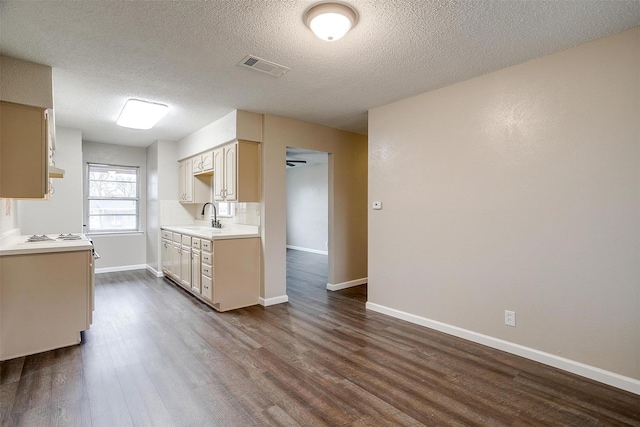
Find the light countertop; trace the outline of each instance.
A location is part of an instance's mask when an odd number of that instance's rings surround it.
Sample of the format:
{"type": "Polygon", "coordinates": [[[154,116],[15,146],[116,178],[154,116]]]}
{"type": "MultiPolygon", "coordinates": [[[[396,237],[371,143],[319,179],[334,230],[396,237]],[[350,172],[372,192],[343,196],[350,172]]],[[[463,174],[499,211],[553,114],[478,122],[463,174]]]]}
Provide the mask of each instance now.
{"type": "MultiPolygon", "coordinates": [[[[18,236],[9,236],[0,240],[0,256],[19,255],[62,252],[92,250],[93,246],[89,240],[84,237],[80,240],[70,240],[62,241],[58,240],[38,242],[25,242],[29,236],[23,235],[18,236]]],[[[51,235],[52,239],[57,236],[51,235]]]]}
{"type": "Polygon", "coordinates": [[[260,237],[259,226],[254,226],[234,224],[230,226],[224,226],[220,229],[210,227],[193,225],[181,225],[161,226],[161,229],[182,234],[188,235],[199,238],[211,240],[247,238],[256,238],[260,237]]]}

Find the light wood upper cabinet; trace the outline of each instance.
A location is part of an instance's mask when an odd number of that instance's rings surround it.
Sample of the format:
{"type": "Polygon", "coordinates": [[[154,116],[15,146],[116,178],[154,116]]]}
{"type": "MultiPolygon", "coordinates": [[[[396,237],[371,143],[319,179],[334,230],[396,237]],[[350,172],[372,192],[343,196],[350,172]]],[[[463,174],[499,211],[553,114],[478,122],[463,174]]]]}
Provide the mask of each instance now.
{"type": "Polygon", "coordinates": [[[193,169],[193,175],[204,173],[211,172],[213,171],[213,152],[209,151],[199,155],[192,157],[193,169]]]}
{"type": "Polygon", "coordinates": [[[179,162],[179,175],[178,179],[179,193],[179,198],[180,202],[185,203],[193,203],[193,178],[192,159],[187,159],[179,162]]]}
{"type": "Polygon", "coordinates": [[[42,199],[48,197],[48,156],[49,152],[47,112],[44,108],[1,101],[0,106],[0,197],[4,198],[27,199],[42,199]]]}
{"type": "Polygon", "coordinates": [[[211,202],[212,171],[196,174],[194,174],[194,166],[196,162],[195,158],[190,158],[179,162],[179,175],[178,179],[179,193],[179,201],[182,203],[202,203],[211,202]]]}
{"type": "Polygon", "coordinates": [[[213,152],[214,166],[214,201],[249,202],[260,202],[260,158],[259,143],[240,140],[218,148],[213,152]]]}

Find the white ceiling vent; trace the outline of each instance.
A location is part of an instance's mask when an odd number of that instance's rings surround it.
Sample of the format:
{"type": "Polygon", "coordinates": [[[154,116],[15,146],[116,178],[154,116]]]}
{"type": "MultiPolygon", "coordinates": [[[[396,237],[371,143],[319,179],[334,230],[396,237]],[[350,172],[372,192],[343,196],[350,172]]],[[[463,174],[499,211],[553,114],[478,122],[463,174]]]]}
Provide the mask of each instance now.
{"type": "Polygon", "coordinates": [[[290,70],[290,68],[284,66],[252,55],[248,55],[237,65],[240,65],[251,69],[269,74],[273,76],[279,77],[290,70]]]}

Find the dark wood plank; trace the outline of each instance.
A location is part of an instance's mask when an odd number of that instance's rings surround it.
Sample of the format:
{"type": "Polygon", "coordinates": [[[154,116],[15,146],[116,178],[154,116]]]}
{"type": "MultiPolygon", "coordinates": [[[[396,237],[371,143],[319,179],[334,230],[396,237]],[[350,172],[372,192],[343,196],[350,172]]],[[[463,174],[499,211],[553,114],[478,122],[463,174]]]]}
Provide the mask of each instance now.
{"type": "Polygon", "coordinates": [[[335,292],[327,291],[327,256],[288,250],[287,291],[291,303],[266,308],[256,306],[219,314],[171,282],[153,277],[144,270],[101,274],[96,277],[96,310],[92,327],[83,334],[83,344],[0,363],[0,426],[113,426],[142,425],[154,426],[187,425],[267,426],[576,425],[640,426],[640,396],[636,395],[483,346],[366,310],[366,285],[335,292]]]}

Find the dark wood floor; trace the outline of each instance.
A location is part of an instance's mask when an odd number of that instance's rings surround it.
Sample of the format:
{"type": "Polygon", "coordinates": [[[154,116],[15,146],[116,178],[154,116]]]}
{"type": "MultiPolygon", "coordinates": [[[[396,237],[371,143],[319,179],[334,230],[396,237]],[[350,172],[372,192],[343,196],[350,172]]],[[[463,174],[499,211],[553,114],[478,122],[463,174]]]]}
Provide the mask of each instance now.
{"type": "Polygon", "coordinates": [[[492,349],[365,310],[366,285],[336,292],[326,292],[326,256],[289,250],[288,289],[290,303],[264,308],[259,306],[218,314],[170,283],[141,271],[97,275],[95,318],[83,344],[1,363],[0,422],[3,426],[200,426],[299,425],[304,426],[435,425],[631,425],[640,426],[640,397],[492,349]]]}

